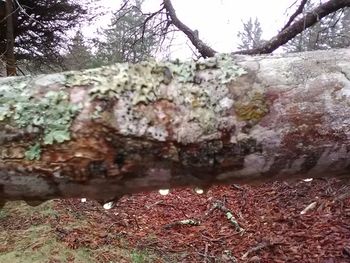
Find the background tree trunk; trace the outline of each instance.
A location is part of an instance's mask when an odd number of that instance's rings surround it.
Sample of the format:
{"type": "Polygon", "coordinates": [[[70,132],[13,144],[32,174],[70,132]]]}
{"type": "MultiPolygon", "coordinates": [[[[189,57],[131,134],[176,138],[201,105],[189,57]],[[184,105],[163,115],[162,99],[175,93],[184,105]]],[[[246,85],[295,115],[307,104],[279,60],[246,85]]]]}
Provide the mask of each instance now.
{"type": "Polygon", "coordinates": [[[46,200],[51,198],[86,197],[104,201],[111,200],[125,194],[155,189],[192,185],[204,188],[213,184],[228,183],[249,183],[276,180],[325,176],[348,176],[350,161],[350,103],[350,50],[344,49],[268,56],[228,56],[222,55],[203,61],[182,63],[178,62],[145,62],[133,65],[121,64],[90,70],[29,77],[2,79],[0,83],[0,199],[46,200]]]}
{"type": "Polygon", "coordinates": [[[6,68],[7,76],[15,76],[16,74],[16,61],[14,53],[14,31],[13,14],[14,10],[13,9],[13,4],[12,0],[6,0],[6,7],[5,5],[6,13],[6,56],[5,54],[6,60],[6,68]]]}

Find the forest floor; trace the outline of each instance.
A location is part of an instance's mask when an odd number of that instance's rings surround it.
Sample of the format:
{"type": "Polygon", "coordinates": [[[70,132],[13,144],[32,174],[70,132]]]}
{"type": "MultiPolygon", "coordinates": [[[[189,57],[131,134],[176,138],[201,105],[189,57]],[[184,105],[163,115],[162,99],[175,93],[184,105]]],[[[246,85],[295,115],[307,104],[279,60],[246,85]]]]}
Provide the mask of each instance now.
{"type": "Polygon", "coordinates": [[[78,199],[53,200],[33,208],[22,202],[9,202],[0,213],[0,263],[37,262],[57,263],[62,262],[87,263],[91,262],[116,263],[131,262],[135,263],[150,262],[307,262],[323,263],[350,262],[350,183],[335,179],[325,180],[315,179],[310,182],[301,181],[290,183],[283,182],[266,184],[258,186],[237,185],[212,187],[206,194],[196,194],[190,189],[178,189],[165,196],[161,196],[158,192],[137,194],[124,197],[110,210],[105,210],[97,202],[89,200],[83,203],[78,199]]]}

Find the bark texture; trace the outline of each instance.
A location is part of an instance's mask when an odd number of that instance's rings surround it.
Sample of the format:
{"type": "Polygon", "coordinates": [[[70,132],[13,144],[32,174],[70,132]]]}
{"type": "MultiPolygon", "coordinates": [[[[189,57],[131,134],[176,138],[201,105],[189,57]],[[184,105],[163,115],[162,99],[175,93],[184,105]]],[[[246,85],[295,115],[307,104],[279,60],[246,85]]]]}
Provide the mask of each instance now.
{"type": "Polygon", "coordinates": [[[12,0],[6,0],[5,6],[6,14],[5,18],[3,19],[6,19],[6,49],[5,53],[6,61],[6,68],[7,76],[15,76],[16,74],[16,61],[14,53],[14,45],[15,41],[14,36],[14,28],[13,15],[14,11],[13,4],[12,0]]]}
{"type": "Polygon", "coordinates": [[[270,56],[236,56],[220,55],[198,62],[159,62],[151,61],[138,64],[119,64],[98,69],[32,77],[8,78],[0,80],[0,199],[44,200],[53,198],[84,197],[107,201],[117,198],[125,194],[156,189],[191,185],[202,188],[221,183],[248,183],[291,178],[330,176],[348,176],[350,167],[350,50],[344,49],[270,56]]]}

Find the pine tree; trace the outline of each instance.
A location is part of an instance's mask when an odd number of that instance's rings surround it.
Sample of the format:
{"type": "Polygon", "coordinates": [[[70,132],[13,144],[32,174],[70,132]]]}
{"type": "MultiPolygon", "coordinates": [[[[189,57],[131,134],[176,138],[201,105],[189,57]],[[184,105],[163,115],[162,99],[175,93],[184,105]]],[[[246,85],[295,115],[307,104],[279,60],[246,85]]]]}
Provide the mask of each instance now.
{"type": "Polygon", "coordinates": [[[261,37],[263,32],[259,21],[257,17],[253,22],[252,18],[249,18],[249,20],[245,22],[243,22],[243,30],[238,32],[237,36],[240,38],[240,42],[238,45],[238,49],[241,50],[246,50],[256,48],[265,42],[263,41],[261,37]]]}
{"type": "Polygon", "coordinates": [[[108,28],[103,30],[102,33],[104,40],[96,40],[98,50],[96,53],[97,60],[94,64],[103,65],[120,62],[136,62],[144,60],[152,56],[152,52],[156,44],[157,39],[152,32],[151,25],[147,24],[144,28],[144,24],[146,17],[141,10],[142,1],[136,0],[132,6],[130,3],[129,7],[120,12],[115,13],[108,28]]]}
{"type": "Polygon", "coordinates": [[[90,51],[90,49],[88,45],[87,45],[83,35],[81,31],[79,30],[72,39],[70,45],[68,46],[69,52],[64,57],[64,64],[67,69],[72,70],[79,70],[89,68],[93,66],[93,55],[90,51]]]}
{"type": "MultiPolygon", "coordinates": [[[[62,65],[62,58],[61,53],[65,46],[67,40],[66,33],[75,27],[78,23],[83,21],[89,17],[87,5],[89,0],[84,0],[83,3],[72,0],[13,0],[14,7],[13,10],[14,36],[15,40],[14,47],[14,52],[17,61],[22,61],[18,64],[27,64],[31,72],[42,72],[52,71],[56,67],[62,65]],[[51,67],[51,70],[47,69],[51,67]]],[[[0,0],[0,54],[4,54],[7,48],[6,33],[6,19],[1,16],[1,12],[3,8],[3,1],[0,0]]]]}

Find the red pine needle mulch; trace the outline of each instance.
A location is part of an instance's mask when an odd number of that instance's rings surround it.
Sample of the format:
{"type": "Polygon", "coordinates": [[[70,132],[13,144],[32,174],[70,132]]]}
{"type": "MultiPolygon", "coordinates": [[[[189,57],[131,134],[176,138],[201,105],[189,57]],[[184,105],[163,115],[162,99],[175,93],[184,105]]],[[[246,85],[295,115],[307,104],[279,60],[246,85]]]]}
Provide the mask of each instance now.
{"type": "MultiPolygon", "coordinates": [[[[97,203],[92,200],[82,204],[79,199],[57,200],[55,208],[61,215],[50,223],[54,226],[58,238],[72,248],[83,246],[92,249],[108,244],[112,246],[151,251],[160,256],[155,262],[301,262],[325,263],[342,262],[350,262],[350,183],[335,179],[327,180],[314,179],[310,182],[301,181],[290,183],[282,182],[257,186],[214,186],[205,194],[199,195],[188,189],[173,190],[169,195],[161,196],[156,192],[139,194],[121,198],[111,210],[105,210],[97,203]],[[88,220],[88,225],[65,229],[66,224],[82,217],[88,220]],[[226,217],[229,210],[240,227],[244,229],[244,233],[239,233],[234,224],[226,217]],[[200,224],[180,224],[179,220],[191,219],[200,224]],[[226,210],[212,207],[219,202],[226,210]],[[300,213],[311,204],[311,208],[303,214],[300,213]]],[[[128,262],[114,258],[108,253],[96,255],[97,262],[128,262]]]]}

